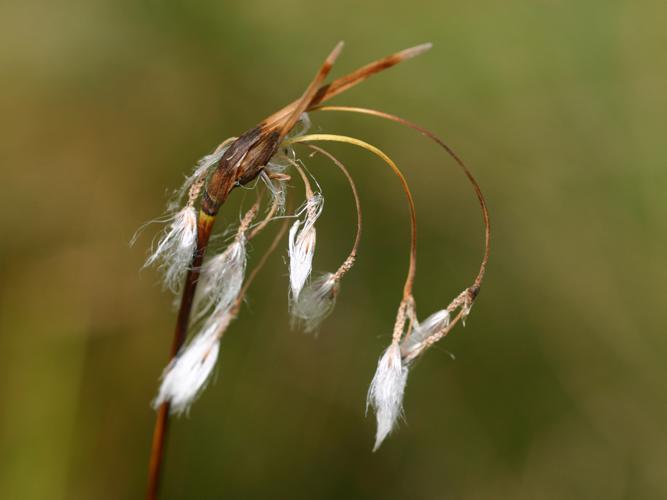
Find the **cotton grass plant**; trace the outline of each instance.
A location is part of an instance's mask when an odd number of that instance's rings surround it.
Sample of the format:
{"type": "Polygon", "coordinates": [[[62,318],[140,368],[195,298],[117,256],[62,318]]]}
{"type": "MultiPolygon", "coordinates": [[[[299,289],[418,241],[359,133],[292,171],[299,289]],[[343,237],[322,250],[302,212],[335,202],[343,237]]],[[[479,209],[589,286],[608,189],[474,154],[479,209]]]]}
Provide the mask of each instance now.
{"type": "Polygon", "coordinates": [[[181,298],[168,364],[163,372],[153,404],[157,412],[151,455],[147,499],[157,498],[169,414],[185,414],[205,388],[218,361],[224,335],[238,315],[249,286],[270,255],[280,244],[286,231],[289,275],[288,300],[293,327],[317,334],[326,317],[332,313],[344,278],[356,262],[362,228],[361,204],[354,180],[348,169],[320,144],[334,142],[360,147],[382,160],[396,175],[404,192],[411,223],[408,269],[389,344],[380,356],[368,393],[367,408],[375,412],[377,423],[374,452],[394,429],[403,412],[403,397],[409,373],[420,356],[468,316],[482,284],[489,253],[490,228],[486,203],[477,182],[459,157],[433,133],[398,116],[366,108],[322,105],[327,101],[376,73],[422,53],[431,48],[430,44],[420,45],[394,54],[369,64],[328,84],[324,82],[342,48],[342,42],[331,52],[302,96],[238,137],[225,140],[211,153],[200,160],[170,202],[165,219],[166,226],[145,264],[156,265],[162,273],[165,286],[181,298]],[[413,198],[405,176],[393,160],[379,148],[360,139],[338,134],[308,134],[311,112],[343,112],[369,115],[398,123],[417,131],[443,148],[455,161],[470,181],[480,204],[484,226],[484,251],[479,271],[472,283],[440,310],[419,321],[413,291],[416,269],[417,220],[413,198]],[[352,191],[357,215],[356,229],[350,252],[338,268],[327,272],[313,272],[313,263],[318,244],[317,221],[324,208],[324,197],[319,185],[305,165],[309,157],[320,155],[328,159],[343,173],[352,191]],[[216,217],[230,194],[238,187],[255,190],[257,200],[244,212],[223,249],[213,251],[210,242],[216,217]],[[278,225],[272,243],[246,276],[248,244],[258,234],[278,225]],[[300,208],[285,214],[286,201],[290,204],[289,180],[300,179],[306,198],[290,205],[300,208]]]}

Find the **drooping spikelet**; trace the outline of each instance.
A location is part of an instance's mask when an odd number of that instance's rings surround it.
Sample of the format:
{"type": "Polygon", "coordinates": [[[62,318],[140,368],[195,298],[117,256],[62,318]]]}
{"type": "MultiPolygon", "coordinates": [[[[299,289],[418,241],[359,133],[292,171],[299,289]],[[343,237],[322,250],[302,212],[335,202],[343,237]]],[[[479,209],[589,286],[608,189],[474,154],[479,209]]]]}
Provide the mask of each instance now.
{"type": "Polygon", "coordinates": [[[231,244],[221,253],[215,256],[205,263],[202,267],[194,308],[194,316],[196,320],[214,308],[218,311],[224,311],[230,308],[240,291],[244,281],[246,265],[246,239],[244,233],[239,233],[231,244]]]}
{"type": "Polygon", "coordinates": [[[187,411],[205,387],[217,362],[220,344],[220,332],[225,330],[232,318],[230,314],[223,314],[209,321],[204,327],[179,353],[167,366],[162,376],[162,380],[158,394],[153,403],[154,408],[158,408],[162,403],[169,402],[171,413],[180,414],[187,411]]]}
{"type": "Polygon", "coordinates": [[[336,274],[330,273],[326,273],[306,285],[302,290],[298,297],[292,304],[290,311],[292,315],[293,322],[293,326],[300,325],[306,333],[312,333],[316,332],[321,322],[332,312],[339,289],[339,280],[336,274]]]}
{"type": "Polygon", "coordinates": [[[320,193],[314,193],[307,201],[304,208],[299,212],[305,214],[303,220],[297,219],[290,229],[289,234],[289,261],[291,296],[293,302],[297,300],[312,270],[312,262],[315,250],[316,242],[316,234],[315,223],[322,211],[323,202],[323,198],[320,193]]]}
{"type": "Polygon", "coordinates": [[[389,433],[393,430],[399,417],[402,413],[402,402],[408,375],[408,367],[403,363],[399,345],[393,342],[386,350],[379,360],[376,371],[370,386],[367,398],[367,407],[372,407],[376,413],[377,423],[377,429],[375,443],[373,451],[377,450],[389,433]]]}
{"type": "Polygon", "coordinates": [[[403,357],[408,361],[414,359],[422,350],[424,341],[446,328],[450,322],[450,312],[446,309],[442,309],[432,314],[422,322],[415,324],[410,335],[403,339],[400,345],[403,357]]]}
{"type": "Polygon", "coordinates": [[[196,243],[197,233],[197,217],[194,207],[189,204],[170,218],[170,224],[159,241],[155,249],[145,262],[144,267],[158,263],[163,275],[164,285],[174,292],[178,291],[190,264],[196,243]]]}

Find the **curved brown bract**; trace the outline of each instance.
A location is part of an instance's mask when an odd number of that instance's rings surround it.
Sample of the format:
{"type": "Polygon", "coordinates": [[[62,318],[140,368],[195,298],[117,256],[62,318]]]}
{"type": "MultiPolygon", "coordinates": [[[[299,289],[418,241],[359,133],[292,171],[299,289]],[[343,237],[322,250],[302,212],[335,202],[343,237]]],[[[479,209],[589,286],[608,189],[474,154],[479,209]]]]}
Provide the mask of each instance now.
{"type": "Polygon", "coordinates": [[[244,133],[233,142],[219,162],[208,182],[203,197],[202,210],[209,215],[215,215],[233,188],[238,185],[244,185],[256,178],[277,150],[281,142],[297,123],[303,113],[358,84],[375,74],[422,53],[430,48],[431,44],[424,44],[401,51],[366,65],[326,85],[321,85],[329,73],[342,49],[341,41],[328,56],[301,97],[265,119],[260,124],[244,133]]]}

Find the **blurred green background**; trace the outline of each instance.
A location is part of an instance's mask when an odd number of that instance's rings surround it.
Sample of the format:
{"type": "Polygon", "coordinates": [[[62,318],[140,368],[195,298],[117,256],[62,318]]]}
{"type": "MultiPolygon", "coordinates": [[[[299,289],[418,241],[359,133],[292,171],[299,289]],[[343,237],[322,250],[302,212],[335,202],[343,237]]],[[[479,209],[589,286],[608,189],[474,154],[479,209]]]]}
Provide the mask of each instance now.
{"type": "MultiPolygon", "coordinates": [[[[405,400],[406,423],[373,455],[374,417],[364,417],[365,394],[379,355],[388,342],[406,268],[408,221],[398,182],[375,157],[347,146],[328,146],[356,175],[367,223],[357,266],[344,281],[337,307],[316,340],[288,329],[285,248],[275,255],[252,289],[249,303],[225,337],[217,376],[187,417],[174,421],[167,454],[164,499],[667,499],[666,239],[665,162],[667,3],[656,1],[352,2],[76,1],[10,1],[0,5],[1,138],[2,190],[0,201],[0,499],[115,499],[143,497],[154,411],[149,406],[167,356],[175,314],[154,270],[138,272],[157,227],[153,225],[132,249],[127,243],[138,226],[162,213],[168,191],[178,186],[195,161],[225,138],[240,133],[300,94],[327,52],[342,38],[347,44],[333,72],[336,77],[385,54],[426,41],[434,42],[434,50],[372,79],[333,102],[374,107],[405,116],[437,131],[467,160],[487,195],[493,223],[493,250],[485,285],[467,324],[427,354],[411,373],[405,400]]],[[[473,279],[481,254],[482,227],[474,196],[453,162],[415,132],[370,117],[313,113],[314,131],[355,135],[385,149],[403,167],[414,190],[420,222],[419,260],[415,293],[421,317],[443,306],[473,279]]],[[[319,160],[310,163],[328,199],[319,227],[316,269],[331,270],[343,259],[353,238],[354,215],[349,189],[336,169],[319,160]]],[[[243,192],[237,192],[218,227],[235,221],[243,192]]],[[[271,237],[265,234],[254,248],[257,256],[271,237]]]]}

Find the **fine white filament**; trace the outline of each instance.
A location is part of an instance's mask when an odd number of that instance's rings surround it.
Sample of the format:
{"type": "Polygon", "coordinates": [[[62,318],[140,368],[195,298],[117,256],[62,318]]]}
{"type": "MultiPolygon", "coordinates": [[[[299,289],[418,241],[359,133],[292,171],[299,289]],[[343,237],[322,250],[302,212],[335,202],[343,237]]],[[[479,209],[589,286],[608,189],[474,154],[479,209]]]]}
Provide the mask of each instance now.
{"type": "Polygon", "coordinates": [[[304,207],[299,213],[305,213],[304,220],[298,220],[291,226],[289,233],[289,259],[291,296],[293,302],[297,300],[312,270],[312,262],[315,250],[316,240],[316,236],[315,223],[322,211],[323,199],[320,193],[316,193],[308,199],[304,207]]]}
{"type": "Polygon", "coordinates": [[[160,388],[158,394],[153,403],[154,408],[158,408],[162,403],[170,402],[170,413],[181,414],[187,410],[204,388],[217,362],[220,340],[218,334],[218,324],[211,324],[194,338],[169,364],[164,371],[160,388]]]}
{"type": "Polygon", "coordinates": [[[165,286],[174,292],[179,290],[190,264],[196,244],[197,234],[197,217],[194,207],[188,205],[172,216],[170,224],[159,241],[155,249],[145,262],[144,267],[160,262],[160,268],[163,273],[163,279],[165,286]]]}
{"type": "Polygon", "coordinates": [[[229,309],[237,298],[243,284],[246,266],[246,238],[241,232],[228,247],[221,253],[213,257],[203,265],[194,306],[194,315],[195,319],[199,318],[213,307],[218,311],[225,311],[229,309]]]}
{"type": "Polygon", "coordinates": [[[276,172],[281,175],[284,170],[284,167],[270,163],[260,174],[259,177],[266,186],[271,196],[273,204],[276,206],[276,213],[280,214],[284,213],[286,198],[286,182],[280,179],[274,180],[267,174],[267,170],[272,173],[276,172]]]}
{"type": "Polygon", "coordinates": [[[399,344],[392,343],[379,360],[376,372],[370,386],[367,398],[367,409],[369,405],[375,410],[377,421],[377,428],[375,444],[372,451],[376,451],[395,426],[398,418],[402,413],[402,402],[408,374],[408,367],[403,364],[399,344]]]}
{"type": "Polygon", "coordinates": [[[427,339],[445,329],[450,324],[450,312],[446,309],[442,309],[432,314],[420,323],[416,323],[410,335],[401,342],[401,350],[404,356],[411,358],[411,354],[417,355],[427,339]]]}
{"type": "Polygon", "coordinates": [[[333,310],[339,286],[339,282],[335,275],[330,272],[321,276],[304,287],[297,299],[293,303],[290,311],[292,315],[294,324],[298,324],[302,325],[305,332],[310,333],[316,332],[320,324],[333,310]]]}
{"type": "Polygon", "coordinates": [[[221,146],[212,153],[205,156],[200,159],[195,166],[191,174],[187,176],[184,182],[180,188],[176,190],[171,202],[169,204],[169,208],[173,209],[180,201],[195,182],[205,179],[210,170],[217,164],[227,150],[229,146],[221,146]]]}

